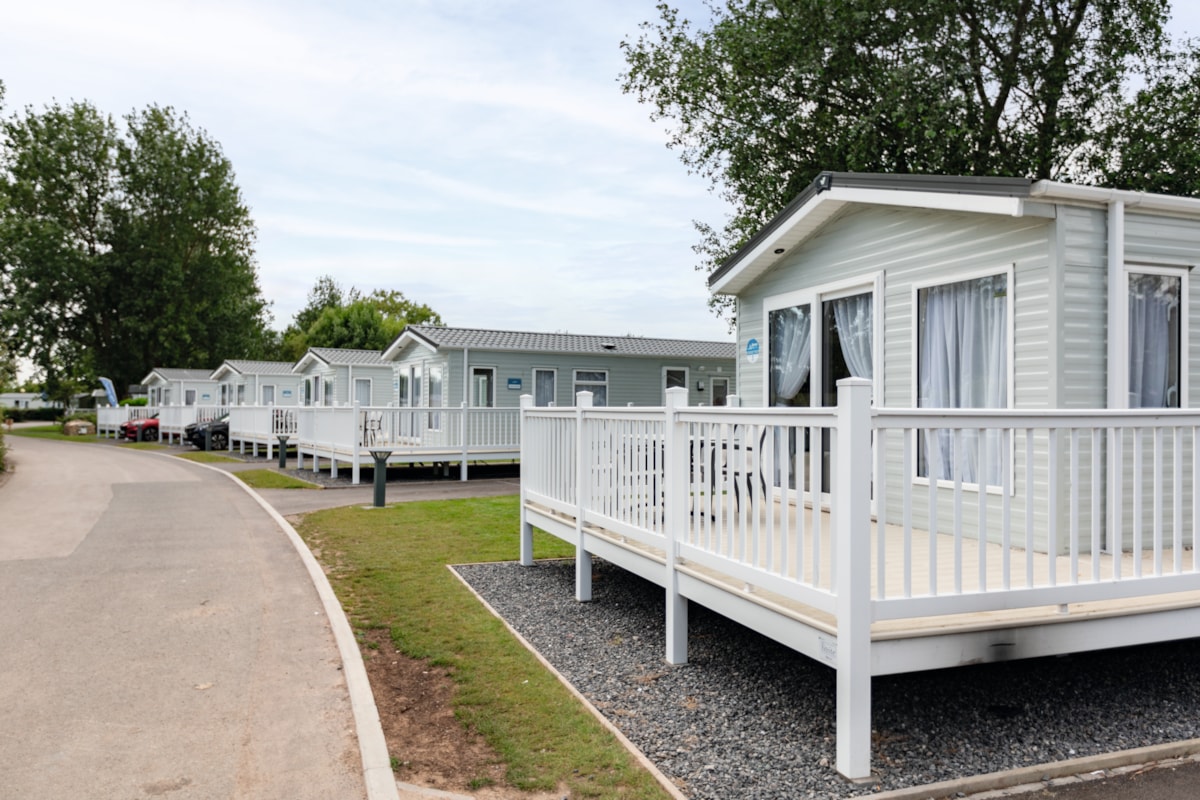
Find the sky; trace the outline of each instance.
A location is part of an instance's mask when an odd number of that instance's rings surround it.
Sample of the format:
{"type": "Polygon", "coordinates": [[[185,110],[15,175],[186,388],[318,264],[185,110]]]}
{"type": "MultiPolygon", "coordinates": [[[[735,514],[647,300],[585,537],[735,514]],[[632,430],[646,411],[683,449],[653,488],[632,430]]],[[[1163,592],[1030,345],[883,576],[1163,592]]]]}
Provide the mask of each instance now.
{"type": "MultiPolygon", "coordinates": [[[[257,256],[260,284],[280,330],[291,321],[319,277],[330,274],[346,288],[399,290],[412,301],[428,304],[451,326],[590,334],[731,340],[728,326],[708,309],[704,276],[696,270],[694,219],[721,226],[727,209],[702,177],[691,175],[667,146],[666,122],[651,122],[650,109],[620,90],[621,40],[636,37],[639,23],[657,18],[654,0],[361,0],[340,3],[293,0],[174,2],[165,0],[59,0],[41,3],[6,2],[0,12],[0,80],[6,85],[5,111],[84,99],[117,118],[151,104],[173,106],[222,145],[258,227],[257,256]]],[[[1200,2],[1177,0],[1171,33],[1200,35],[1200,2]]],[[[708,19],[700,0],[675,3],[694,21],[708,19]]]]}

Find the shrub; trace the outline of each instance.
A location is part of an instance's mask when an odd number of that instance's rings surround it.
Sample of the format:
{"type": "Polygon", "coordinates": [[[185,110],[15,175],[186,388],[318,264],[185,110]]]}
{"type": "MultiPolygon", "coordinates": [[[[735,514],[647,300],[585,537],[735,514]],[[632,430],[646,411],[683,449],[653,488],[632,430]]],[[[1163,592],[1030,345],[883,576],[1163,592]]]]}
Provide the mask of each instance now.
{"type": "Polygon", "coordinates": [[[148,403],[148,398],[144,396],[140,397],[132,398],[126,398],[119,401],[118,406],[146,406],[148,403]]]}
{"type": "Polygon", "coordinates": [[[56,408],[6,408],[0,409],[0,415],[6,416],[15,422],[32,421],[44,421],[55,422],[64,413],[62,409],[56,408]]]}

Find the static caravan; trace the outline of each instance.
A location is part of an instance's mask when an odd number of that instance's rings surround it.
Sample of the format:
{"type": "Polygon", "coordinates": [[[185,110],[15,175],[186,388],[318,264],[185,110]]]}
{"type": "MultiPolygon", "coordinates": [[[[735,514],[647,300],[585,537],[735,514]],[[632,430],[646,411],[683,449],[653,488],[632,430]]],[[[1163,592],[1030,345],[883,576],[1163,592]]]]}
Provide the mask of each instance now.
{"type": "Polygon", "coordinates": [[[324,407],[347,406],[357,404],[361,406],[390,406],[394,403],[393,371],[390,365],[384,362],[379,351],[317,347],[309,349],[291,370],[299,377],[300,405],[324,407]]]}
{"type": "MultiPolygon", "coordinates": [[[[1200,326],[1188,326],[1189,309],[1200,303],[1200,288],[1189,277],[1200,256],[1200,201],[1018,179],[825,173],[709,279],[711,290],[736,298],[739,354],[737,369],[743,406],[824,408],[836,404],[837,380],[851,376],[870,379],[876,408],[1010,411],[1189,408],[1195,404],[1188,391],[1200,366],[1188,359],[1200,326]]],[[[943,519],[949,519],[957,480],[974,506],[987,505],[986,495],[1008,494],[1035,509],[1035,549],[1065,552],[1071,547],[1070,524],[1097,530],[1100,547],[1132,546],[1139,527],[1155,524],[1151,486],[1136,487],[1126,478],[1115,497],[1107,475],[1137,458],[1154,456],[1153,431],[1110,439],[1101,424],[1071,433],[1042,432],[1020,439],[999,423],[992,430],[956,430],[948,420],[936,431],[882,433],[891,503],[901,503],[902,493],[934,483],[943,519]],[[912,439],[907,457],[902,454],[902,436],[912,439]]],[[[1158,498],[1191,519],[1191,500],[1179,481],[1158,498]]],[[[1168,475],[1177,463],[1190,482],[1189,445],[1163,454],[1168,475]]],[[[964,522],[968,535],[975,535],[985,513],[964,522]]],[[[829,442],[818,460],[827,486],[829,442]]],[[[999,542],[1002,526],[993,519],[988,538],[999,542]]],[[[1179,534],[1190,545],[1191,522],[1179,534]]]]}
{"type": "Polygon", "coordinates": [[[211,376],[219,385],[218,392],[221,405],[235,405],[286,406],[299,404],[302,379],[294,373],[292,363],[243,360],[226,360],[211,376]]]}
{"type": "Polygon", "coordinates": [[[383,359],[396,368],[399,406],[458,407],[465,402],[468,407],[517,408],[522,394],[532,395],[536,406],[573,406],[578,391],[591,391],[595,406],[662,406],[669,387],[685,387],[690,405],[725,405],[726,398],[736,392],[733,343],[725,342],[505,331],[412,324],[383,352],[383,359]]]}
{"type": "Polygon", "coordinates": [[[531,564],[532,530],[538,527],[576,545],[576,595],[588,599],[591,557],[597,554],[666,588],[666,661],[687,662],[687,602],[701,603],[837,670],[837,770],[855,779],[871,772],[871,677],[1192,637],[1200,627],[1200,562],[1193,546],[1200,523],[1200,340],[1200,289],[1190,277],[1200,258],[1200,200],[1024,179],[825,173],[709,277],[710,291],[735,298],[738,331],[735,377],[741,407],[692,409],[677,389],[663,413],[623,414],[621,409],[522,408],[522,561],[531,564]]]}
{"type": "Polygon", "coordinates": [[[159,367],[152,370],[141,382],[147,388],[148,406],[209,406],[218,404],[218,382],[212,378],[213,371],[206,369],[180,369],[159,367]]]}

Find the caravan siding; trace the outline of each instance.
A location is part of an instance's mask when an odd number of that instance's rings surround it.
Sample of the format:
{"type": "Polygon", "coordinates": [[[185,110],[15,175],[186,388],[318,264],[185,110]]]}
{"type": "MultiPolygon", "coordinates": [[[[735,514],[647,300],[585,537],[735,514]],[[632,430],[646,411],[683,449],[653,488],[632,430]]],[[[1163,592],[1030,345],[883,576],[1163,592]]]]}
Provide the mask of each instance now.
{"type": "MultiPolygon", "coordinates": [[[[868,282],[878,275],[883,294],[876,296],[882,358],[876,358],[876,405],[901,408],[916,406],[915,295],[919,287],[998,272],[1011,274],[1010,294],[1012,394],[1010,404],[1018,408],[1051,408],[1060,347],[1057,334],[1058,315],[1050,312],[1058,290],[1052,275],[1053,228],[1049,220],[869,207],[851,212],[834,221],[789,260],[740,295],[738,376],[744,405],[765,405],[769,345],[763,309],[766,299],[784,293],[850,283],[855,276],[868,282]],[[762,356],[753,362],[744,355],[750,337],[762,343],[762,356]]],[[[1026,486],[1047,486],[1046,441],[1035,439],[1034,470],[1030,484],[1022,473],[1014,487],[1014,500],[1024,504],[1026,486]]],[[[906,464],[888,463],[887,491],[898,493],[906,473],[906,464]]],[[[1045,497],[1033,497],[1037,530],[1047,530],[1045,497]]],[[[939,514],[951,514],[952,491],[939,489],[939,514]]],[[[1014,448],[1016,463],[1024,463],[1024,441],[1014,448]]],[[[988,538],[998,540],[999,530],[991,530],[988,538]]],[[[1034,546],[1046,548],[1044,538],[1034,546]]],[[[972,490],[972,503],[979,492],[972,490]]]]}

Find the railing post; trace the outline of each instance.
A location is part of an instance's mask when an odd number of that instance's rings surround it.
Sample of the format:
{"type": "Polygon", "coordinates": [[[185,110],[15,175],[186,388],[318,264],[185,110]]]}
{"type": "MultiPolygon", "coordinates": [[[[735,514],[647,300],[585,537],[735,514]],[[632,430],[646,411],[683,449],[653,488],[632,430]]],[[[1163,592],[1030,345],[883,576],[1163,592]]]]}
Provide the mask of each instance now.
{"type": "Polygon", "coordinates": [[[468,422],[468,417],[470,410],[468,403],[464,400],[461,404],[461,451],[460,474],[460,481],[468,481],[469,432],[470,428],[468,422]]]}
{"type": "Polygon", "coordinates": [[[687,388],[676,387],[666,390],[666,399],[662,461],[664,484],[664,532],[666,536],[665,558],[666,576],[665,588],[666,592],[666,661],[671,664],[686,664],[688,657],[688,600],[680,595],[678,590],[677,553],[678,543],[683,538],[687,515],[688,474],[689,468],[687,423],[679,420],[677,410],[687,406],[687,388]]]}
{"type": "Polygon", "coordinates": [[[871,381],[862,377],[838,380],[836,472],[832,498],[835,515],[837,645],[836,668],[836,769],[851,780],[870,778],[871,718],[871,554],[870,481],[862,479],[862,473],[871,463],[871,381]]]}
{"type": "MultiPolygon", "coordinates": [[[[363,437],[365,433],[365,422],[358,399],[356,398],[353,404],[352,439],[352,485],[358,485],[360,481],[360,467],[359,463],[363,437]]],[[[376,464],[377,473],[379,460],[375,452],[370,452],[376,464]]],[[[378,482],[376,479],[376,501],[380,498],[378,482]]]]}
{"type": "MultiPolygon", "coordinates": [[[[533,537],[531,524],[527,521],[526,502],[526,482],[521,480],[519,512],[520,516],[520,563],[524,566],[533,566],[533,537]]],[[[534,399],[532,395],[523,394],[520,398],[519,427],[520,431],[519,441],[520,453],[520,461],[523,473],[532,462],[527,444],[527,439],[525,435],[526,415],[527,410],[534,407],[534,399]]]]}
{"type": "Polygon", "coordinates": [[[590,501],[590,494],[587,490],[589,477],[588,460],[590,453],[586,447],[584,411],[594,405],[592,392],[582,391],[577,393],[575,418],[576,422],[575,434],[576,442],[576,507],[575,524],[576,546],[576,600],[589,602],[592,598],[592,556],[585,548],[584,529],[585,512],[590,501]]]}

